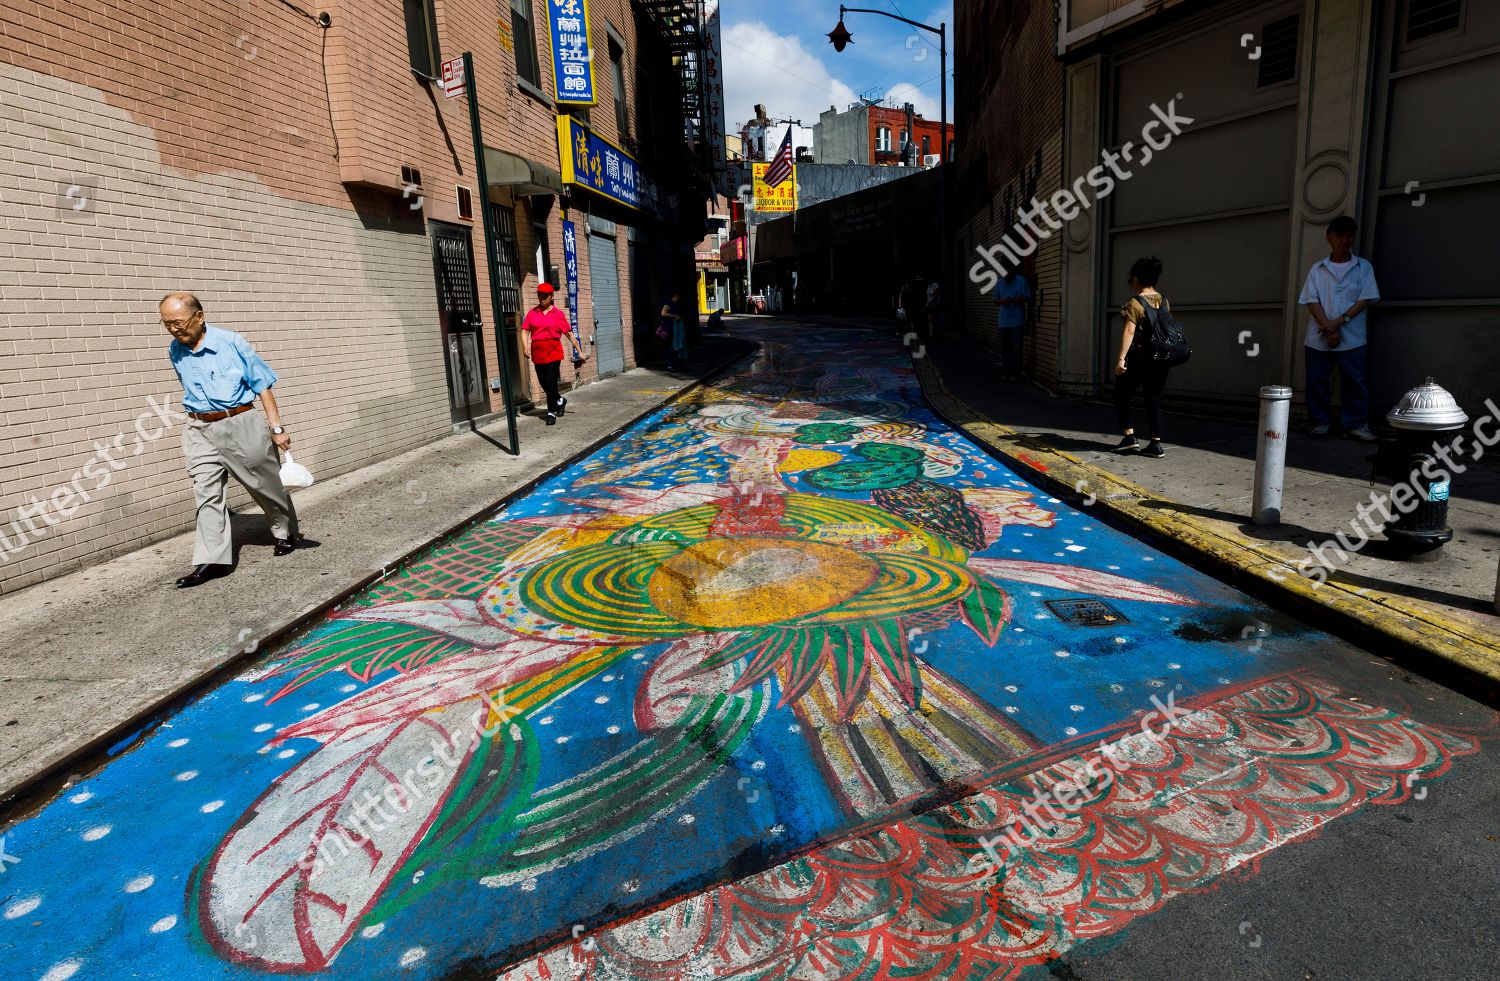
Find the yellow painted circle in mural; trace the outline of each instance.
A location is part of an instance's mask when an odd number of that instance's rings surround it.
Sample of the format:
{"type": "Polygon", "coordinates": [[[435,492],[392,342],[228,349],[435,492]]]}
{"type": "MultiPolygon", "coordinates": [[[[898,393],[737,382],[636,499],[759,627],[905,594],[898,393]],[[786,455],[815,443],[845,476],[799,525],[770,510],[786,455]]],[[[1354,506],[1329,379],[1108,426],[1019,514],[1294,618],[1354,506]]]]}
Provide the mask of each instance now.
{"type": "Polygon", "coordinates": [[[881,568],[876,560],[859,552],[798,539],[743,539],[712,539],[695,544],[660,565],[652,576],[647,591],[655,608],[684,622],[711,629],[728,629],[764,625],[808,616],[845,602],[875,581],[881,568]]]}
{"type": "Polygon", "coordinates": [[[797,473],[842,463],[844,458],[841,454],[833,451],[810,449],[795,449],[788,453],[786,457],[777,467],[778,471],[786,473],[797,473]]]}

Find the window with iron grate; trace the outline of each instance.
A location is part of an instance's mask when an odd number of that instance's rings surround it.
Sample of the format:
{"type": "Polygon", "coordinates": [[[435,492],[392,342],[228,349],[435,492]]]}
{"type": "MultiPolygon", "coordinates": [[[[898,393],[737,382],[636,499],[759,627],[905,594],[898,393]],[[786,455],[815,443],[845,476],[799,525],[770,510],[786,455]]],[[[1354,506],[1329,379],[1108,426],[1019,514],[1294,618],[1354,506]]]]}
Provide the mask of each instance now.
{"type": "Polygon", "coordinates": [[[1463,24],[1464,0],[1409,0],[1405,34],[1406,43],[1412,43],[1459,30],[1463,24]]]}
{"type": "Polygon", "coordinates": [[[1257,87],[1262,88],[1294,81],[1297,76],[1297,68],[1300,19],[1297,14],[1266,24],[1261,34],[1257,87]]]}

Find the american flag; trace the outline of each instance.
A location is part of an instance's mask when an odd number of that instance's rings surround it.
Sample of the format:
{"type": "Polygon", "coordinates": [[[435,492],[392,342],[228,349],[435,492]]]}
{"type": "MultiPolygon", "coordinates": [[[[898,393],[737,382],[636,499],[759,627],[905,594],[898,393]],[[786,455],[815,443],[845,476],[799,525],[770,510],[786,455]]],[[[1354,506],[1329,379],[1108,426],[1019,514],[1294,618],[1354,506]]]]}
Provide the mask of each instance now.
{"type": "Polygon", "coordinates": [[[793,170],[792,153],[792,128],[789,126],[785,137],[767,169],[764,178],[764,183],[769,187],[775,187],[791,176],[793,170]]]}

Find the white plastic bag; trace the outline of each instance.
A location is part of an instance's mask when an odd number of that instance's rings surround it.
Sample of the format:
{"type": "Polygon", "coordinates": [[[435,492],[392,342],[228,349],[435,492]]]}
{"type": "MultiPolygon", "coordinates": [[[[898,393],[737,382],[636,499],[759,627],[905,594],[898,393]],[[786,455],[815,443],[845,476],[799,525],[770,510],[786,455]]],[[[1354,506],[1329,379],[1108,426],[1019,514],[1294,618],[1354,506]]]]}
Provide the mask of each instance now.
{"type": "Polygon", "coordinates": [[[314,482],[314,478],[310,471],[303,465],[296,463],[291,453],[287,451],[280,470],[280,477],[283,484],[288,490],[304,488],[312,486],[314,482]]]}

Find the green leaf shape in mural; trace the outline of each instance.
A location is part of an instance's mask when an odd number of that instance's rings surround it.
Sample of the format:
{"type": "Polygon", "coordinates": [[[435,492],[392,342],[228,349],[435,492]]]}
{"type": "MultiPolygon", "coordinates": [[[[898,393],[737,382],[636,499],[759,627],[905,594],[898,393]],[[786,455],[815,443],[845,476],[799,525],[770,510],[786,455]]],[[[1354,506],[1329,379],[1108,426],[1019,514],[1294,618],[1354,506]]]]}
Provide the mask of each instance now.
{"type": "Polygon", "coordinates": [[[316,630],[295,648],[293,656],[276,668],[275,674],[295,676],[268,700],[268,705],[325,675],[342,670],[358,681],[367,682],[390,668],[407,674],[425,665],[474,649],[470,645],[435,631],[401,623],[340,620],[316,630]]]}
{"type": "Polygon", "coordinates": [[[859,429],[850,425],[838,423],[812,423],[798,428],[792,438],[798,443],[818,445],[847,442],[859,433],[859,429]]]}
{"type": "Polygon", "coordinates": [[[980,581],[960,602],[960,617],[989,647],[996,644],[1010,615],[1011,600],[1007,593],[988,582],[980,581]]]}

